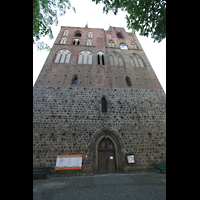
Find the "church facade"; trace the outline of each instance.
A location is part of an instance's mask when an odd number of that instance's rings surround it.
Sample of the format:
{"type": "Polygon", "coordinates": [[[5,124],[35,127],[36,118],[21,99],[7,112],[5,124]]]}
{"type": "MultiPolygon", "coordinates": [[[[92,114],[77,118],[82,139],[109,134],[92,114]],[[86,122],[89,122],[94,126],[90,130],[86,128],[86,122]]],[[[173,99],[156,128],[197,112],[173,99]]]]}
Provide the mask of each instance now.
{"type": "Polygon", "coordinates": [[[62,27],[39,75],[33,89],[33,166],[51,166],[50,174],[54,175],[76,173],[90,173],[129,172],[139,170],[149,170],[153,169],[153,163],[166,161],[166,109],[165,94],[135,34],[126,32],[124,28],[110,26],[107,31],[103,29],[60,26],[62,27]],[[82,170],[73,170],[55,171],[56,159],[58,155],[66,155],[69,154],[82,154],[82,170]],[[128,157],[130,155],[134,158],[134,162],[129,162],[128,157]]]}

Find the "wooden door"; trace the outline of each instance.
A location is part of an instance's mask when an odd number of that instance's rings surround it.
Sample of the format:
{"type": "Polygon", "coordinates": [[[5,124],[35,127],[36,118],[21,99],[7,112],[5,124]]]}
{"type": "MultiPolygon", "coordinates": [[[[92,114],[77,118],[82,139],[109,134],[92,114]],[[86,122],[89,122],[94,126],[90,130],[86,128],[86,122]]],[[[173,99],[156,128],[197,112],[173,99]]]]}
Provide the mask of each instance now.
{"type": "Polygon", "coordinates": [[[116,172],[116,165],[115,150],[113,142],[109,139],[110,138],[105,137],[99,142],[98,151],[98,167],[99,173],[107,173],[116,172]]]}

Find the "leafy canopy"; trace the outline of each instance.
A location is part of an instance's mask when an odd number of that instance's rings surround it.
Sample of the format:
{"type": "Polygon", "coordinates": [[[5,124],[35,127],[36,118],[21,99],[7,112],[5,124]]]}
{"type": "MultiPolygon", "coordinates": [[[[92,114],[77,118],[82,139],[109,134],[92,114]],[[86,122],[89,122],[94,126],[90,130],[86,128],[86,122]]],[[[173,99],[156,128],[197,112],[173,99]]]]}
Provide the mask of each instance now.
{"type": "MultiPolygon", "coordinates": [[[[52,39],[53,37],[51,26],[54,22],[56,26],[58,23],[58,18],[57,14],[58,12],[60,16],[64,15],[66,13],[66,9],[70,9],[72,7],[75,13],[75,8],[71,6],[71,4],[69,0],[33,0],[33,44],[36,41],[40,40],[40,38],[46,35],[49,35],[49,38],[52,39]]],[[[41,43],[38,43],[38,49],[48,49],[49,51],[50,47],[48,45],[43,42],[39,42],[41,43]]]]}
{"type": "Polygon", "coordinates": [[[127,11],[128,14],[126,16],[127,23],[127,27],[128,29],[132,29],[134,33],[140,30],[140,35],[149,37],[149,33],[151,33],[151,38],[154,38],[154,42],[156,41],[161,42],[165,37],[166,39],[166,0],[91,0],[96,2],[96,4],[100,3],[101,2],[105,4],[103,8],[103,12],[106,12],[106,15],[109,11],[113,11],[116,16],[117,13],[119,8],[123,10],[127,11]]]}

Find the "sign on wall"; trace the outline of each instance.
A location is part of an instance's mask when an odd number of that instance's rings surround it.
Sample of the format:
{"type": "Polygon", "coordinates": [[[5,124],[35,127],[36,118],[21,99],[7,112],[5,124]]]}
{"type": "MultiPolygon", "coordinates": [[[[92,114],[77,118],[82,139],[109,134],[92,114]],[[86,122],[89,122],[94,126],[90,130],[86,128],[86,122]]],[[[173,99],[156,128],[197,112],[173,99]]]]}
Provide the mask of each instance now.
{"type": "Polygon", "coordinates": [[[135,160],[134,155],[127,155],[127,159],[128,163],[135,163],[135,160]]]}
{"type": "Polygon", "coordinates": [[[82,167],[82,154],[73,154],[69,155],[58,155],[57,158],[55,170],[74,170],[81,169],[82,167]]]}

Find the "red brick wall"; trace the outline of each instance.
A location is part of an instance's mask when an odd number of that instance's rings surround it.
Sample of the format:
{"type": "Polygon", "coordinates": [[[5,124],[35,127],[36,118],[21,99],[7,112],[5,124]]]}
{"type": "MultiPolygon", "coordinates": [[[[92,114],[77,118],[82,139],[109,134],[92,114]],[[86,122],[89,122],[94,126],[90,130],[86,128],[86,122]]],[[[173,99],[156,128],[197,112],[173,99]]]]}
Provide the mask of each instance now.
{"type": "Polygon", "coordinates": [[[92,28],[68,27],[62,26],[60,31],[56,39],[51,51],[48,56],[39,76],[36,82],[36,85],[48,86],[77,87],[94,87],[117,88],[149,89],[154,89],[158,90],[162,89],[162,88],[146,56],[136,36],[132,33],[135,42],[140,49],[133,49],[131,45],[131,41],[127,33],[124,28],[112,27],[111,26],[107,32],[104,29],[92,28]],[[67,49],[71,51],[71,56],[69,64],[61,63],[54,63],[56,52],[62,49],[67,49]],[[82,50],[87,50],[93,53],[93,60],[92,65],[84,65],[78,64],[78,55],[82,50]],[[123,57],[125,64],[124,66],[110,66],[109,56],[113,51],[117,52],[123,57]],[[132,67],[130,64],[130,53],[136,53],[141,56],[145,63],[146,67],[142,68],[140,67],[132,67]],[[100,50],[104,52],[105,65],[97,65],[97,54],[100,50]],[[115,48],[109,48],[108,44],[108,40],[106,36],[108,31],[110,32],[113,40],[115,44],[115,48]],[[88,32],[93,32],[92,42],[92,46],[87,46],[86,42],[88,38],[88,32]],[[78,85],[72,85],[71,82],[72,76],[77,73],[78,79],[78,85]],[[130,77],[133,86],[127,86],[125,79],[126,75],[130,77]],[[123,50],[119,47],[121,42],[128,44],[128,50],[123,50]],[[80,39],[80,45],[73,45],[72,43],[74,39],[80,39]],[[67,38],[66,44],[59,44],[60,40],[63,37],[67,38]],[[81,37],[75,37],[75,33],[77,30],[81,31],[81,37]],[[68,36],[63,36],[63,32],[66,30],[70,30],[68,36]],[[117,34],[119,32],[122,34],[124,38],[117,38],[117,34]]]}

